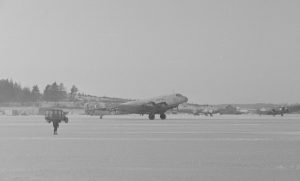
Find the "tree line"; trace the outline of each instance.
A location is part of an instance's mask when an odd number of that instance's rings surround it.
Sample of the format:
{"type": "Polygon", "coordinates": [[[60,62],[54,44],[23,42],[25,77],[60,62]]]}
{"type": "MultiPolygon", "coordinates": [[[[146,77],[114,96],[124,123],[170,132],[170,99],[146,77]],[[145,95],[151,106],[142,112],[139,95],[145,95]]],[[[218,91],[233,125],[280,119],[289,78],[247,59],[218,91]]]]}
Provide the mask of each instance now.
{"type": "Polygon", "coordinates": [[[23,87],[19,84],[15,82],[12,80],[5,79],[1,79],[0,82],[0,103],[21,102],[32,102],[47,101],[52,102],[65,101],[71,101],[75,100],[75,96],[78,92],[78,89],[74,84],[68,93],[66,89],[66,88],[63,83],[59,84],[55,82],[51,84],[47,84],[43,91],[44,92],[41,92],[39,86],[35,85],[31,88],[27,87],[23,87]]]}

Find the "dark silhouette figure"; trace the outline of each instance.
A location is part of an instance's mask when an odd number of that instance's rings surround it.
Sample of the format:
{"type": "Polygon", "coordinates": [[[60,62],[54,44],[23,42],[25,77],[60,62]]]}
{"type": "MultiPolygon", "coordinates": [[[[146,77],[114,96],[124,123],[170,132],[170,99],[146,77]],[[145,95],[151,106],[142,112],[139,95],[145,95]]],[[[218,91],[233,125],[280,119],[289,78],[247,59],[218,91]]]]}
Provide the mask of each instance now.
{"type": "Polygon", "coordinates": [[[54,135],[57,135],[57,130],[59,126],[59,121],[53,121],[54,133],[54,135]]]}

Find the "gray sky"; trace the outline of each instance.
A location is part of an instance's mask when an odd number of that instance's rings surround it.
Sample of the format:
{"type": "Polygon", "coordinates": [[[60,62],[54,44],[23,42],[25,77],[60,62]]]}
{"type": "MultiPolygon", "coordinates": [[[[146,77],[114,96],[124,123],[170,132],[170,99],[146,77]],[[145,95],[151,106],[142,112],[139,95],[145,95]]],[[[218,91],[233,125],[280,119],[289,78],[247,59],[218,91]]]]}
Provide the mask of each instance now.
{"type": "Polygon", "coordinates": [[[190,102],[203,104],[226,103],[253,103],[258,102],[291,103],[300,102],[300,1],[284,0],[280,1],[272,0],[237,0],[233,1],[195,0],[125,0],[100,0],[96,1],[76,0],[50,0],[46,1],[36,0],[0,0],[0,78],[11,78],[25,86],[39,85],[43,92],[46,83],[63,82],[69,89],[73,83],[82,91],[97,96],[110,96],[128,98],[146,98],[175,92],[179,92],[189,97],[190,102]]]}

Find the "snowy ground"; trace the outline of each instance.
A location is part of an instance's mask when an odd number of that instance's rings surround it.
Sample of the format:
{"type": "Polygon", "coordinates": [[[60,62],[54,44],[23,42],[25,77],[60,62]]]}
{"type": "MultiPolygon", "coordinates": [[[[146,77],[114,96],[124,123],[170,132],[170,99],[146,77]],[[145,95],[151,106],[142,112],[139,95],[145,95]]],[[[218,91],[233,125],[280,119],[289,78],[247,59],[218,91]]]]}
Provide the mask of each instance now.
{"type": "Polygon", "coordinates": [[[212,118],[202,116],[172,115],[166,120],[148,120],[146,116],[127,116],[106,116],[101,121],[98,117],[80,116],[71,116],[69,124],[61,124],[57,136],[52,135],[53,128],[41,116],[27,117],[0,117],[0,181],[77,181],[102,180],[109,181],[113,180],[132,181],[172,181],[177,180],[196,181],[203,180],[211,181],[218,180],[239,181],[256,180],[267,181],[300,180],[300,115],[290,115],[283,117],[249,115],[235,116],[216,116],[212,118]]]}

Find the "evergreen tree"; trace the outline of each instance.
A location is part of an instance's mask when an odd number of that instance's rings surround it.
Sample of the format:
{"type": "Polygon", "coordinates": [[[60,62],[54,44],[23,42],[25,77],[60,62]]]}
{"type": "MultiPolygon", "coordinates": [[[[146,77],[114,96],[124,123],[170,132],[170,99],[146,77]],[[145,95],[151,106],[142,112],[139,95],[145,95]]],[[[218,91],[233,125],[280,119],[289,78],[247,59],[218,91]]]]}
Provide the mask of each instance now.
{"type": "Polygon", "coordinates": [[[17,99],[19,95],[18,94],[20,93],[18,89],[16,88],[20,88],[21,89],[19,85],[15,83],[11,80],[6,79],[2,79],[1,81],[0,79],[0,102],[11,102],[18,101],[17,99]]]}
{"type": "Polygon", "coordinates": [[[58,87],[59,92],[58,93],[59,100],[65,100],[67,97],[67,92],[65,87],[63,83],[60,83],[60,85],[58,87]]]}
{"type": "Polygon", "coordinates": [[[32,101],[32,97],[30,89],[25,87],[26,88],[22,88],[20,84],[16,83],[11,80],[6,79],[2,79],[1,81],[0,79],[0,102],[7,102],[5,103],[12,102],[28,102],[32,101]]]}
{"type": "Polygon", "coordinates": [[[71,95],[76,95],[79,90],[78,89],[74,84],[71,89],[71,95]]]}
{"type": "MultiPolygon", "coordinates": [[[[42,99],[46,101],[54,101],[54,102],[67,100],[68,96],[66,89],[63,83],[60,83],[59,85],[55,82],[51,84],[48,84],[45,88],[43,94],[41,94],[39,87],[36,85],[33,86],[31,90],[27,87],[22,88],[21,85],[8,79],[1,79],[0,82],[0,103],[20,102],[36,102],[41,100],[42,99]]],[[[74,84],[71,90],[71,95],[76,95],[78,91],[77,87],[74,84]]]]}
{"type": "Polygon", "coordinates": [[[34,86],[33,87],[31,93],[33,103],[34,102],[36,102],[40,100],[41,96],[41,94],[38,86],[36,85],[34,86]]]}
{"type": "Polygon", "coordinates": [[[71,100],[75,100],[75,97],[78,92],[78,89],[74,84],[71,89],[70,96],[71,94],[71,100]]]}
{"type": "Polygon", "coordinates": [[[50,92],[51,86],[48,84],[47,84],[44,91],[43,95],[43,99],[46,101],[51,101],[51,90],[50,92]]]}
{"type": "Polygon", "coordinates": [[[64,86],[62,83],[59,85],[58,86],[56,82],[55,82],[51,85],[47,85],[44,91],[44,100],[49,101],[53,101],[55,102],[65,100],[67,98],[67,94],[64,86]]]}
{"type": "Polygon", "coordinates": [[[26,87],[22,89],[21,94],[21,101],[19,102],[28,102],[32,101],[32,99],[31,94],[32,96],[30,89],[27,87],[26,87]]]}
{"type": "Polygon", "coordinates": [[[51,86],[50,92],[51,94],[51,100],[55,102],[59,101],[60,100],[59,93],[59,88],[56,82],[54,82],[51,86]]]}

